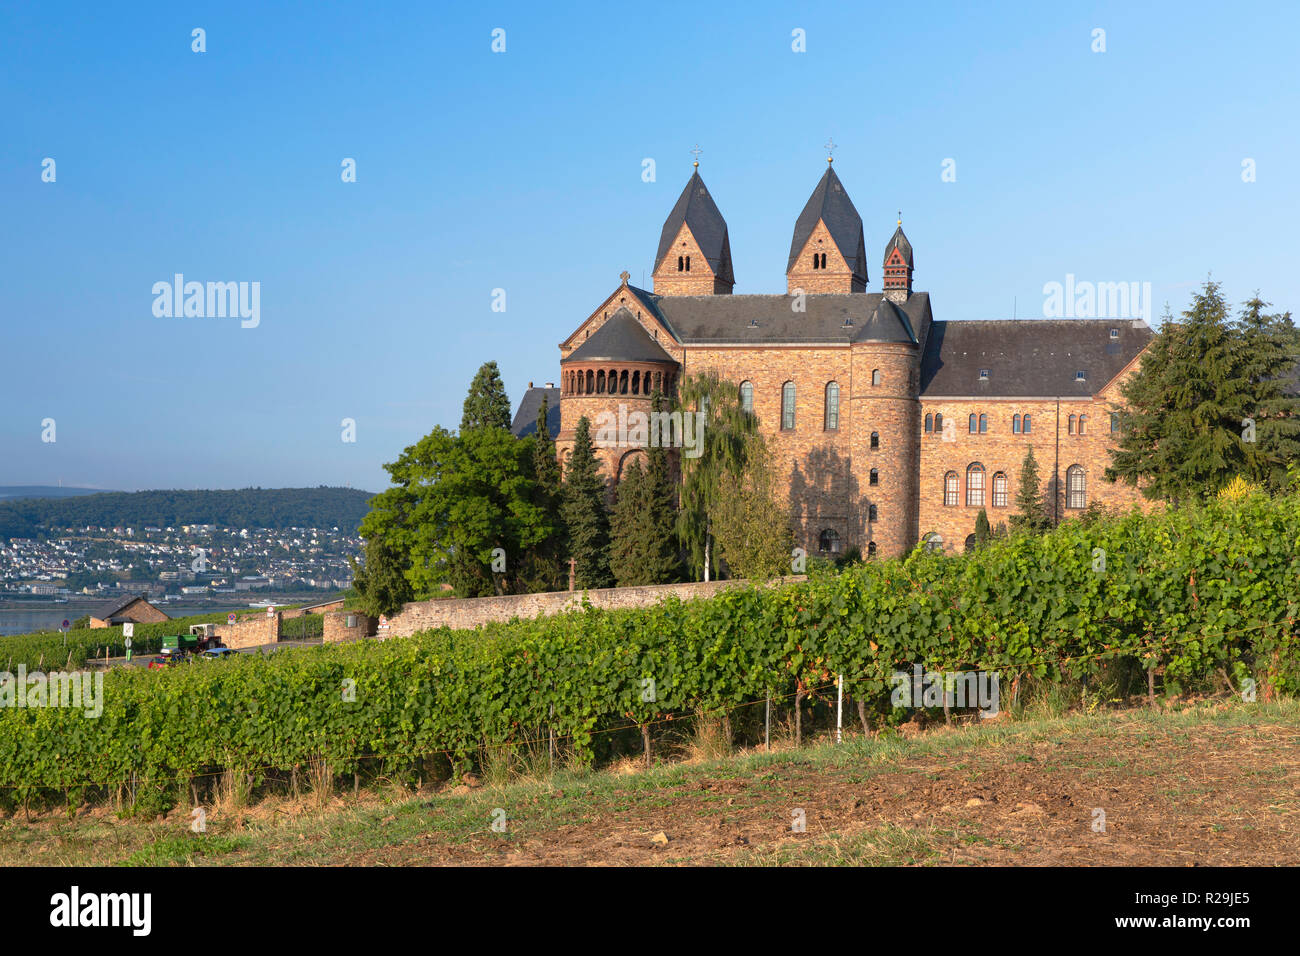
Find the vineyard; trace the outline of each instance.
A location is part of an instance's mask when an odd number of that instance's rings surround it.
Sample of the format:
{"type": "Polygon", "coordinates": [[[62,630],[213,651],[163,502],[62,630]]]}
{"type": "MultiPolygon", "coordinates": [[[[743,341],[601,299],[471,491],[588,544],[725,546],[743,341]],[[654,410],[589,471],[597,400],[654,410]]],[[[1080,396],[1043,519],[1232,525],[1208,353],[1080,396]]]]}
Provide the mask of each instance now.
{"type": "Polygon", "coordinates": [[[774,588],[732,590],[711,599],[623,611],[585,611],[458,632],[440,630],[405,639],[310,648],[159,673],[119,670],[106,675],[103,716],[89,720],[74,708],[0,709],[0,800],[6,808],[118,798],[140,811],[155,812],[204,793],[225,772],[246,776],[255,784],[295,781],[308,771],[353,780],[366,773],[415,773],[437,762],[447,773],[467,770],[500,753],[555,744],[568,759],[588,764],[703,712],[726,713],[757,701],[827,697],[838,674],[866,720],[898,719],[890,704],[890,675],[920,662],[927,670],[1000,672],[1005,688],[1024,678],[1075,685],[1119,668],[1137,676],[1133,690],[1173,693],[1191,689],[1244,689],[1254,680],[1261,701],[1300,689],[1300,644],[1293,626],[1300,606],[1300,498],[1249,497],[1193,509],[1066,524],[1044,536],[1011,538],[960,558],[915,552],[905,561],[874,562],[774,588]]]}

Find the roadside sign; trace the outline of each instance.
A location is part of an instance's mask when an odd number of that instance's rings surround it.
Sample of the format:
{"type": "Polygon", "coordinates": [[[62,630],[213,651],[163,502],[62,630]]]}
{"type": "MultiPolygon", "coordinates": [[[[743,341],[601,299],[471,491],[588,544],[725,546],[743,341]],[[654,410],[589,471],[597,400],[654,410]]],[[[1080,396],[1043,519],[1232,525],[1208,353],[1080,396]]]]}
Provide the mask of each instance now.
{"type": "Polygon", "coordinates": [[[70,620],[64,619],[61,624],[61,628],[65,633],[69,630],[70,626],[70,620]]]}
{"type": "MultiPolygon", "coordinates": [[[[133,636],[133,630],[134,626],[133,622],[123,623],[123,636],[129,638],[133,636]]],[[[129,647],[129,641],[127,645],[129,647]]]]}
{"type": "Polygon", "coordinates": [[[227,617],[227,621],[228,625],[234,625],[236,622],[236,616],[234,612],[230,612],[227,617]]]}
{"type": "Polygon", "coordinates": [[[124,645],[127,650],[130,650],[132,646],[132,640],[129,636],[124,639],[124,645]]]}
{"type": "Polygon", "coordinates": [[[274,617],[275,613],[275,605],[267,605],[267,617],[270,618],[274,617]]]}

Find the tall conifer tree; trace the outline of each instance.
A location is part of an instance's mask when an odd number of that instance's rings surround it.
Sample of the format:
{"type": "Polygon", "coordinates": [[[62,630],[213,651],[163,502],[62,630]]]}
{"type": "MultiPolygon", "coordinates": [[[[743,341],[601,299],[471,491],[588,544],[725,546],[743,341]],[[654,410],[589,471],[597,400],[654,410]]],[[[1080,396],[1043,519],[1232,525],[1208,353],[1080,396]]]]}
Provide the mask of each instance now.
{"type": "Polygon", "coordinates": [[[569,555],[575,562],[575,586],[580,589],[611,587],[613,580],[609,565],[610,535],[609,517],[606,507],[606,490],[593,449],[588,418],[583,416],[578,422],[575,432],[574,444],[563,486],[561,514],[568,536],[569,555]]]}
{"type": "Polygon", "coordinates": [[[496,362],[490,361],[482,365],[473,379],[463,406],[463,413],[460,428],[462,432],[475,428],[494,427],[509,429],[511,422],[510,404],[496,362]]]}

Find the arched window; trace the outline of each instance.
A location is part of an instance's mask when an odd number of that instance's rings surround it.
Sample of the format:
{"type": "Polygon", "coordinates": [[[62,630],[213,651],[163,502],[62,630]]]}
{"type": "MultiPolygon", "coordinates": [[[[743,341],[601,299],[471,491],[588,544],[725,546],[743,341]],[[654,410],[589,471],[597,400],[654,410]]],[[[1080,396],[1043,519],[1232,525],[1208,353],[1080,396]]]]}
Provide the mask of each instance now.
{"type": "Polygon", "coordinates": [[[752,382],[746,381],[741,383],[740,388],[740,394],[742,410],[748,414],[753,414],[753,386],[752,382]]]}
{"type": "Polygon", "coordinates": [[[785,382],[782,387],[782,430],[793,430],[795,426],[795,386],[793,382],[785,382]]]}
{"type": "Polygon", "coordinates": [[[874,522],[878,520],[878,512],[876,504],[869,504],[868,509],[868,522],[874,522]]]}
{"type": "Polygon", "coordinates": [[[869,486],[877,486],[879,483],[879,476],[878,469],[872,468],[869,473],[869,486]]]}
{"type": "Polygon", "coordinates": [[[1021,434],[1021,416],[1018,414],[1013,415],[1012,430],[1013,434],[1021,434]]]}
{"type": "Polygon", "coordinates": [[[1074,464],[1067,469],[1067,494],[1066,507],[1073,509],[1086,509],[1086,478],[1083,467],[1074,464]]]}
{"type": "Polygon", "coordinates": [[[1031,414],[1024,414],[1022,420],[1022,434],[1028,434],[1031,432],[1031,414]]]}
{"type": "Polygon", "coordinates": [[[977,431],[977,415],[973,413],[969,414],[968,427],[968,432],[974,435],[977,431]]]}
{"type": "Polygon", "coordinates": [[[944,477],[944,498],[943,502],[945,506],[957,506],[959,493],[958,487],[959,485],[958,474],[954,471],[948,471],[944,477]]]}
{"type": "Polygon", "coordinates": [[[979,433],[983,434],[987,432],[987,414],[980,414],[979,417],[979,428],[978,426],[979,433]]]}
{"type": "Polygon", "coordinates": [[[589,369],[586,373],[586,383],[585,394],[589,395],[594,393],[594,371],[589,369]]]}
{"type": "Polygon", "coordinates": [[[815,271],[820,268],[819,254],[814,251],[812,259],[812,267],[815,271]]]}
{"type": "Polygon", "coordinates": [[[824,429],[829,430],[837,430],[839,415],[839,387],[837,383],[831,382],[825,386],[825,400],[824,429]]]}
{"type": "Polygon", "coordinates": [[[880,369],[873,369],[872,373],[871,384],[874,386],[879,386],[882,381],[880,369]]]}
{"type": "Polygon", "coordinates": [[[877,549],[877,544],[873,541],[868,543],[868,548],[867,553],[869,557],[876,555],[877,549]]]}
{"type": "Polygon", "coordinates": [[[628,394],[629,384],[629,372],[623,369],[619,375],[619,394],[628,394]]]}
{"type": "Polygon", "coordinates": [[[832,529],[825,529],[820,533],[819,540],[819,550],[822,553],[837,554],[840,552],[840,538],[837,532],[832,529]]]}
{"type": "Polygon", "coordinates": [[[827,266],[827,262],[826,253],[820,253],[820,268],[824,270],[827,266]]]}
{"type": "Polygon", "coordinates": [[[604,369],[596,371],[596,394],[604,394],[606,390],[606,374],[604,369]]]}
{"type": "Polygon", "coordinates": [[[985,505],[985,472],[982,464],[976,462],[968,465],[966,480],[966,506],[981,507],[985,505]]]}
{"type": "Polygon", "coordinates": [[[933,432],[933,420],[934,418],[933,413],[927,413],[924,420],[924,431],[927,435],[933,432]]]}
{"type": "Polygon", "coordinates": [[[924,536],[923,541],[925,545],[925,549],[930,552],[937,552],[942,550],[944,545],[944,540],[937,532],[930,532],[924,536]]]}
{"type": "Polygon", "coordinates": [[[632,373],[631,392],[634,396],[640,394],[641,372],[638,370],[632,373]]]}
{"type": "Polygon", "coordinates": [[[1086,434],[1086,429],[1087,415],[1080,415],[1078,422],[1078,434],[1082,435],[1086,434]]]}
{"type": "Polygon", "coordinates": [[[677,267],[679,272],[684,271],[684,257],[679,255],[677,263],[677,267]]]}
{"type": "Polygon", "coordinates": [[[685,271],[689,272],[691,269],[691,261],[689,255],[685,257],[685,271]]]}
{"type": "Polygon", "coordinates": [[[880,446],[879,432],[872,432],[870,436],[870,449],[878,449],[880,446]]]}
{"type": "Polygon", "coordinates": [[[964,550],[969,553],[974,551],[976,546],[976,534],[969,534],[965,540],[964,545],[964,550]]]}
{"type": "Polygon", "coordinates": [[[935,419],[934,430],[936,434],[941,434],[943,429],[943,417],[941,413],[935,413],[935,419]]]}
{"type": "Polygon", "coordinates": [[[1076,416],[1071,414],[1068,418],[1068,434],[1072,435],[1076,434],[1076,416]]]}
{"type": "Polygon", "coordinates": [[[1007,507],[1008,503],[1008,494],[1007,477],[1004,472],[998,472],[994,474],[992,482],[992,505],[995,507],[1007,507]]]}

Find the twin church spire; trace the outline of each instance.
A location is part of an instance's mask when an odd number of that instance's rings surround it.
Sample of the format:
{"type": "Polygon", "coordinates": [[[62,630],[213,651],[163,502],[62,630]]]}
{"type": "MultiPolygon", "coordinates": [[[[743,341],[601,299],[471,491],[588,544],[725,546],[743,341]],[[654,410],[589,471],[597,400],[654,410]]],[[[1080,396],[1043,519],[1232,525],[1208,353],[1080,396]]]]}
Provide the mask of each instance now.
{"type": "MultiPolygon", "coordinates": [[[[827,168],[796,221],[787,264],[787,293],[799,290],[809,294],[866,292],[868,277],[863,222],[829,160],[827,168]]],[[[732,293],[734,280],[727,225],[698,172],[699,162],[664,224],[655,261],[654,292],[660,295],[711,295],[732,293]]],[[[913,264],[912,248],[902,230],[900,225],[886,248],[884,263],[886,295],[897,302],[910,295],[913,264]]]]}

